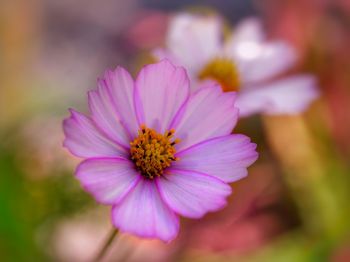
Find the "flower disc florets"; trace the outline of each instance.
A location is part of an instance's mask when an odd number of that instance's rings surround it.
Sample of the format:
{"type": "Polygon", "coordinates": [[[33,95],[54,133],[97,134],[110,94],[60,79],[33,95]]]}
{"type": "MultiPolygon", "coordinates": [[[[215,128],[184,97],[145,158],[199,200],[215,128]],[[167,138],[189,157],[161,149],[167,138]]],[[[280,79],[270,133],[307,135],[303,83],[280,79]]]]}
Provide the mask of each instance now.
{"type": "Polygon", "coordinates": [[[152,179],[156,176],[161,176],[164,169],[170,166],[172,161],[176,161],[177,159],[174,155],[176,151],[174,146],[180,141],[177,139],[173,140],[175,130],[166,131],[163,135],[158,133],[153,129],[147,127],[143,125],[138,133],[138,137],[136,137],[134,141],[130,143],[131,146],[130,151],[132,160],[135,164],[137,169],[141,172],[141,174],[147,178],[152,179]]]}
{"type": "Polygon", "coordinates": [[[224,57],[219,57],[210,61],[201,71],[198,76],[200,80],[211,79],[217,81],[222,87],[224,91],[238,91],[240,83],[238,70],[235,65],[231,59],[223,58],[224,57]]]}

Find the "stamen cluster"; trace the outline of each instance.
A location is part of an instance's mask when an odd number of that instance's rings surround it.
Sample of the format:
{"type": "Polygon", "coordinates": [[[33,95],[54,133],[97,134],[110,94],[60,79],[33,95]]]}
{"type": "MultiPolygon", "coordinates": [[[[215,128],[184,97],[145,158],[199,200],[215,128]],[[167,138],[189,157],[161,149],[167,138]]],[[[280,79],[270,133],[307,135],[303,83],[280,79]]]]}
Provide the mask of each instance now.
{"type": "Polygon", "coordinates": [[[131,145],[130,152],[132,161],[135,163],[136,167],[141,173],[141,174],[147,178],[152,179],[157,176],[161,176],[164,169],[170,166],[172,161],[176,161],[177,159],[174,155],[176,152],[175,148],[175,144],[179,143],[179,139],[173,139],[175,131],[173,129],[165,132],[163,135],[156,132],[154,129],[148,128],[144,125],[142,125],[138,133],[138,137],[136,137],[134,141],[129,144],[131,145]]]}
{"type": "Polygon", "coordinates": [[[217,81],[222,87],[224,91],[238,91],[240,83],[239,74],[236,66],[231,59],[223,58],[219,57],[210,61],[200,72],[198,76],[200,80],[211,79],[217,81]]]}

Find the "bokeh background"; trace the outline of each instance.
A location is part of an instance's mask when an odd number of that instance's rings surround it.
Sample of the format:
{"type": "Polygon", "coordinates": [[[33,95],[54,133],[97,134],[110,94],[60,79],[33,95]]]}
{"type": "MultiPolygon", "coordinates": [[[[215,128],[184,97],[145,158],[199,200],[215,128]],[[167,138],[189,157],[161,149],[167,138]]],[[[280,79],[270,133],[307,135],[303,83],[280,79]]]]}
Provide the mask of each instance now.
{"type": "Polygon", "coordinates": [[[297,116],[254,116],[240,122],[236,130],[249,135],[258,145],[260,158],[250,169],[250,177],[232,185],[235,193],[229,198],[229,205],[222,211],[208,215],[199,220],[182,220],[181,233],[175,241],[168,245],[155,240],[143,240],[127,235],[120,235],[106,256],[104,261],[318,261],[350,261],[350,45],[350,2],[346,0],[237,0],[233,1],[215,0],[196,1],[172,0],[111,0],[101,1],[37,0],[22,1],[1,0],[0,6],[0,261],[91,261],[101,247],[111,229],[109,208],[97,204],[80,186],[73,176],[74,168],[79,161],[62,148],[62,119],[68,115],[67,108],[72,107],[87,112],[86,91],[95,87],[97,78],[107,69],[120,65],[135,73],[145,63],[150,61],[149,51],[156,46],[163,44],[168,22],[174,12],[193,10],[212,10],[222,14],[233,26],[244,17],[257,16],[261,18],[270,37],[281,37],[290,41],[300,53],[300,63],[294,68],[294,72],[309,72],[318,76],[321,96],[304,114],[297,116]]]}

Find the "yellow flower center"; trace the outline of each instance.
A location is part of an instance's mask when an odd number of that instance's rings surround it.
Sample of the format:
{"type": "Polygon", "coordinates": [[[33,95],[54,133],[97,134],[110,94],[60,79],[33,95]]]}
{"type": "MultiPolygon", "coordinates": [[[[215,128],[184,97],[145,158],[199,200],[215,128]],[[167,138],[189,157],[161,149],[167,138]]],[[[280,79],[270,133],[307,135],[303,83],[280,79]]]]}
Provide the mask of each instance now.
{"type": "Polygon", "coordinates": [[[208,63],[200,72],[198,76],[200,80],[210,79],[214,80],[219,83],[224,91],[238,91],[240,83],[239,74],[236,66],[232,60],[227,58],[215,58],[208,63]]]}
{"type": "Polygon", "coordinates": [[[178,160],[174,155],[176,152],[175,148],[175,144],[179,143],[180,139],[173,139],[175,131],[173,129],[165,132],[163,135],[156,132],[154,129],[148,128],[144,125],[142,125],[137,137],[136,137],[134,141],[130,143],[131,147],[130,150],[131,158],[135,164],[137,169],[141,172],[141,174],[147,178],[152,179],[156,176],[160,176],[163,174],[163,170],[171,165],[171,162],[178,160]]]}

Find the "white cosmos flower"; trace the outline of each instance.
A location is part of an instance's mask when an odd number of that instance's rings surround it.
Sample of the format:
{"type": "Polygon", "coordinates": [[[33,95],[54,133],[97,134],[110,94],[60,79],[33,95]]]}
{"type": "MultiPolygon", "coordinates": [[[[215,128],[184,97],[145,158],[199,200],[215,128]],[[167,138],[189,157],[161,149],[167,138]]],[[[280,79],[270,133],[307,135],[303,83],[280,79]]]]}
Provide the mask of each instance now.
{"type": "Polygon", "coordinates": [[[221,19],[216,16],[202,16],[182,13],[175,16],[170,23],[166,40],[166,47],[154,50],[154,55],[159,59],[167,58],[177,65],[181,65],[186,68],[191,79],[195,90],[214,80],[219,83],[225,91],[239,91],[237,101],[241,116],[248,116],[255,113],[276,114],[296,114],[305,110],[313,100],[319,96],[315,77],[309,74],[299,74],[276,79],[280,75],[293,66],[297,60],[296,52],[290,44],[283,40],[267,40],[262,28],[261,22],[256,18],[250,18],[243,20],[227,38],[223,39],[223,25],[221,19]]]}

